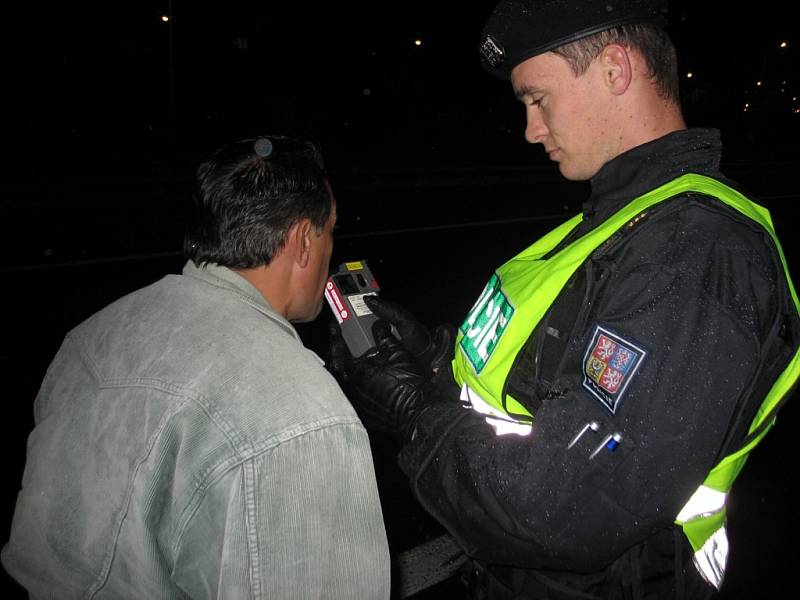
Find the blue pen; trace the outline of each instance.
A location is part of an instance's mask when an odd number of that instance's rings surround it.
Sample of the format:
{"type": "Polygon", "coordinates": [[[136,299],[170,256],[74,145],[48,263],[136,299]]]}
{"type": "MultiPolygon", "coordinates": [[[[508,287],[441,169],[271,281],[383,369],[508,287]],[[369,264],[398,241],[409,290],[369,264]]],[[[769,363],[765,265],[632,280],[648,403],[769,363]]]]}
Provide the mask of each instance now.
{"type": "Polygon", "coordinates": [[[593,459],[603,448],[607,448],[610,452],[614,452],[622,441],[622,436],[618,433],[614,433],[606,436],[603,441],[593,452],[590,456],[589,460],[593,459]]]}

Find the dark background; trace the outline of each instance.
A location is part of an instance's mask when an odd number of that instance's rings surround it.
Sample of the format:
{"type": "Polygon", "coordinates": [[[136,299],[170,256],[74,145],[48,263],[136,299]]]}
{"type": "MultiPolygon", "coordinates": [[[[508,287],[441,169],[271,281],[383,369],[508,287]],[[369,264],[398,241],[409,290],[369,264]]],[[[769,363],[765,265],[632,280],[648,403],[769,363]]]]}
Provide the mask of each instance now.
{"type": "MultiPolygon", "coordinates": [[[[524,111],[507,84],[482,73],[476,56],[480,30],[495,2],[438,2],[293,4],[235,1],[205,3],[174,0],[10,7],[7,14],[3,191],[0,201],[0,278],[3,282],[0,365],[6,414],[0,435],[6,471],[0,502],[0,544],[6,540],[24,463],[25,440],[32,425],[32,402],[46,368],[66,332],[105,304],[182,266],[180,251],[191,174],[198,161],[223,143],[264,133],[295,133],[315,139],[323,149],[341,216],[332,263],[367,257],[387,296],[399,300],[429,324],[461,320],[493,268],[579,208],[588,184],[565,182],[539,149],[523,142],[524,111]]],[[[797,28],[786,3],[762,2],[743,11],[720,14],[717,3],[672,2],[667,19],[679,52],[684,107],[689,125],[721,128],[725,147],[724,170],[771,209],[793,273],[800,269],[793,216],[800,173],[797,28]]],[[[782,597],[791,579],[791,555],[784,551],[799,531],[788,489],[798,459],[793,437],[796,407],[789,403],[777,428],[754,454],[736,486],[730,507],[732,555],[726,597],[782,597]]],[[[393,462],[390,441],[375,438],[376,462],[392,552],[400,552],[442,533],[414,504],[393,462]]],[[[324,318],[297,328],[306,343],[322,354],[325,348],[324,318]]],[[[429,597],[450,597],[453,588],[439,587],[429,597]]],[[[1,570],[8,592],[20,592],[1,570]]]]}
{"type": "MultiPolygon", "coordinates": [[[[331,169],[421,167],[544,162],[539,149],[526,149],[522,137],[523,109],[512,96],[509,84],[485,75],[479,67],[477,48],[480,30],[495,1],[411,0],[400,3],[357,2],[312,4],[239,0],[192,2],[185,0],[90,2],[53,4],[43,15],[37,5],[9,6],[6,71],[6,181],[25,183],[150,177],[189,172],[200,158],[225,142],[263,132],[287,130],[306,134],[321,142],[331,169]],[[172,21],[159,20],[172,6],[172,21]]],[[[730,157],[776,158],[795,145],[786,128],[798,120],[791,112],[798,107],[796,20],[789,15],[789,4],[766,1],[737,12],[708,2],[672,1],[668,29],[679,47],[685,108],[691,124],[724,126],[730,157]]]]}

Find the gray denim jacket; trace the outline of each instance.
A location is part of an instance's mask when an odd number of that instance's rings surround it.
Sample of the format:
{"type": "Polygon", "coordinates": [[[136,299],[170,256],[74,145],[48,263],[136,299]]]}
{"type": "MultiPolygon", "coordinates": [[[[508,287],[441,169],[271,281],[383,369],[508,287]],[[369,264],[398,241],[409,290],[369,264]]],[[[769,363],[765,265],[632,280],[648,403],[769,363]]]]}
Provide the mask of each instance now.
{"type": "Polygon", "coordinates": [[[37,598],[276,598],[389,598],[389,555],[367,434],[346,398],[315,354],[303,346],[292,325],[270,308],[260,293],[235,272],[212,264],[200,269],[190,262],[181,275],[170,275],[109,305],[69,333],[49,369],[35,403],[35,427],[29,438],[27,461],[8,544],[2,551],[3,566],[37,598]]]}

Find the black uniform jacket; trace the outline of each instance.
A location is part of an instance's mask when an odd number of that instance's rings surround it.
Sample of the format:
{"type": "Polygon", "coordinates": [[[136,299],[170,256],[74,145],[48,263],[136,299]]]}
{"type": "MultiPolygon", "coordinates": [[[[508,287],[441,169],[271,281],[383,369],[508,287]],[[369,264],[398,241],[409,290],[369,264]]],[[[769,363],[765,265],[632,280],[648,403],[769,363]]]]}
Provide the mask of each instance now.
{"type": "MultiPolygon", "coordinates": [[[[509,383],[509,390],[535,414],[530,436],[497,435],[481,416],[453,401],[435,406],[420,417],[413,440],[401,450],[400,463],[421,503],[458,539],[469,555],[490,563],[537,569],[586,573],[601,571],[629,549],[672,529],[675,517],[718,460],[738,443],[776,375],[785,367],[796,346],[797,319],[776,250],[765,230],[718,200],[698,194],[685,194],[663,202],[598,249],[574,276],[532,336],[509,383]],[[583,363],[605,337],[635,353],[639,369],[625,376],[613,398],[586,379],[583,363]],[[614,433],[621,439],[615,451],[600,445],[614,433]],[[569,450],[568,444],[592,421],[598,424],[597,431],[587,430],[569,450]]],[[[592,228],[639,195],[689,171],[725,180],[719,172],[720,144],[716,130],[679,131],[629,151],[605,165],[592,180],[592,190],[578,235],[592,228]]]]}

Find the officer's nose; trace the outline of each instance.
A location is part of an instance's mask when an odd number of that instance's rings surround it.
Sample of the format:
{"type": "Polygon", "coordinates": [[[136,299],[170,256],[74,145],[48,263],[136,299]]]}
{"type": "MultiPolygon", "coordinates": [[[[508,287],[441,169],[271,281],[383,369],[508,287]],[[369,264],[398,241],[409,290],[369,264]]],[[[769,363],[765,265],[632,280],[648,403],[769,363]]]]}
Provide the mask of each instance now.
{"type": "Polygon", "coordinates": [[[544,138],[547,134],[548,130],[538,108],[539,107],[529,107],[526,113],[526,120],[525,139],[530,143],[542,143],[544,138]]]}

